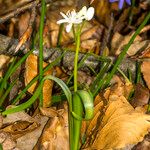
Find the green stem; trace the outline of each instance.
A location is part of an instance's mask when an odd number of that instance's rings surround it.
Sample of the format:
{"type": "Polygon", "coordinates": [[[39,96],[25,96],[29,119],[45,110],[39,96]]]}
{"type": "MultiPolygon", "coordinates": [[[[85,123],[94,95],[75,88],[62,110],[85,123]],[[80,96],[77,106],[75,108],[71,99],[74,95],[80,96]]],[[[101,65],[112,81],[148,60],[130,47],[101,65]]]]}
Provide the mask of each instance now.
{"type": "MultiPolygon", "coordinates": [[[[39,33],[40,37],[39,42],[39,82],[42,80],[43,76],[43,35],[44,21],[45,11],[46,5],[45,4],[45,0],[42,0],[41,4],[42,3],[41,17],[40,20],[40,29],[39,33]]],[[[44,105],[43,104],[43,92],[41,92],[40,97],[40,106],[44,105]]]]}
{"type": "Polygon", "coordinates": [[[110,82],[110,81],[112,78],[118,67],[125,56],[129,48],[134,41],[136,37],[140,32],[142,29],[146,24],[150,18],[150,13],[149,11],[148,15],[147,15],[142,23],[138,28],[134,34],[131,38],[129,42],[125,47],[124,49],[120,54],[114,65],[114,66],[111,71],[109,75],[108,73],[106,80],[107,79],[105,83],[104,82],[104,87],[106,87],[110,82]]]}
{"type": "Polygon", "coordinates": [[[64,27],[64,24],[61,24],[59,28],[59,32],[57,42],[57,47],[60,47],[62,39],[62,35],[64,27]]]}
{"type": "Polygon", "coordinates": [[[136,73],[135,84],[139,83],[141,78],[141,62],[138,62],[137,60],[136,66],[137,64],[137,69],[136,73]]]}
{"type": "Polygon", "coordinates": [[[76,34],[76,39],[75,37],[76,41],[76,50],[74,62],[74,90],[76,93],[77,89],[77,76],[78,62],[78,57],[80,45],[80,37],[81,31],[80,26],[78,26],[78,30],[76,34]]]}

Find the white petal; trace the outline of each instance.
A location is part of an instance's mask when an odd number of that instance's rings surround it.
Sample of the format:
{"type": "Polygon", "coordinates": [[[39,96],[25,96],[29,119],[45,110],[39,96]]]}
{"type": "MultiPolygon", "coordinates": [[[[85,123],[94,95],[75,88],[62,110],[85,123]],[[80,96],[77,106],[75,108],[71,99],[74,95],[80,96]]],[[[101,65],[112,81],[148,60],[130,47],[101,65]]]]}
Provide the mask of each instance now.
{"type": "Polygon", "coordinates": [[[71,16],[74,17],[77,15],[75,10],[71,11],[71,16]]]}
{"type": "Polygon", "coordinates": [[[72,23],[71,23],[67,25],[66,28],[66,32],[70,32],[72,27],[72,23]]]}
{"type": "Polygon", "coordinates": [[[82,7],[82,8],[78,13],[77,15],[79,18],[86,14],[87,10],[87,7],[86,6],[82,7]]]}
{"type": "Polygon", "coordinates": [[[60,12],[60,13],[65,19],[69,19],[68,18],[64,13],[60,12]]]}
{"type": "Polygon", "coordinates": [[[62,20],[58,20],[57,23],[58,24],[60,24],[68,22],[66,19],[60,19],[62,20]]]}
{"type": "Polygon", "coordinates": [[[93,18],[94,14],[94,8],[93,7],[89,7],[87,11],[86,18],[86,20],[91,20],[93,18]]]}

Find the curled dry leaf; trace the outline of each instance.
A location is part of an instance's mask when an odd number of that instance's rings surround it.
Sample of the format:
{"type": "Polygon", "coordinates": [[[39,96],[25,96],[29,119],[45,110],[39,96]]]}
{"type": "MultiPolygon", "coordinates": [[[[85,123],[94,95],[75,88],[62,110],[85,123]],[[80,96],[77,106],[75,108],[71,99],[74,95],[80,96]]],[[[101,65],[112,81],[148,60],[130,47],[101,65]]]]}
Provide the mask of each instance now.
{"type": "MultiPolygon", "coordinates": [[[[94,136],[95,137],[89,139],[83,148],[92,149],[99,149],[103,150],[108,149],[118,149],[128,147],[132,147],[139,142],[141,142],[146,134],[148,133],[148,129],[150,128],[150,116],[143,113],[134,109],[123,95],[126,92],[118,92],[118,87],[112,87],[114,88],[107,89],[105,93],[104,92],[105,101],[107,101],[107,105],[104,106],[104,108],[103,112],[99,113],[99,115],[95,126],[93,125],[94,128],[90,131],[92,136],[93,134],[94,136]]],[[[93,119],[91,122],[92,123],[93,119]]]]}
{"type": "MultiPolygon", "coordinates": [[[[61,111],[58,111],[59,115],[52,118],[50,118],[45,127],[43,133],[39,139],[38,142],[34,148],[34,150],[44,149],[49,150],[60,150],[58,149],[65,150],[69,150],[69,141],[68,124],[68,115],[66,106],[65,107],[64,105],[65,109],[61,109],[61,111]]],[[[66,105],[66,103],[64,104],[66,105]]]]}
{"type": "Polygon", "coordinates": [[[32,150],[33,148],[36,144],[38,140],[42,133],[43,129],[45,126],[48,120],[48,117],[47,117],[37,114],[34,118],[40,125],[39,127],[32,131],[27,133],[22,136],[18,138],[17,138],[16,142],[17,140],[17,147],[21,150],[32,150]]]}
{"type": "MultiPolygon", "coordinates": [[[[25,84],[27,85],[38,73],[38,60],[37,56],[36,56],[32,54],[27,58],[26,63],[25,69],[26,67],[25,74],[25,84]]],[[[51,98],[53,83],[54,82],[50,80],[46,80],[44,83],[43,88],[43,107],[49,107],[51,103],[51,98]]],[[[37,82],[36,82],[27,90],[31,93],[33,93],[35,89],[37,86],[37,82]]],[[[44,75],[48,75],[52,74],[52,70],[48,70],[44,75]]],[[[43,63],[43,67],[46,67],[48,64],[44,62],[43,63]]]]}
{"type": "Polygon", "coordinates": [[[15,140],[20,137],[27,133],[28,133],[34,130],[38,127],[39,127],[39,125],[37,121],[33,118],[24,112],[16,112],[18,113],[14,113],[9,115],[3,119],[3,125],[0,131],[3,131],[8,133],[11,134],[12,138],[15,140]]]}

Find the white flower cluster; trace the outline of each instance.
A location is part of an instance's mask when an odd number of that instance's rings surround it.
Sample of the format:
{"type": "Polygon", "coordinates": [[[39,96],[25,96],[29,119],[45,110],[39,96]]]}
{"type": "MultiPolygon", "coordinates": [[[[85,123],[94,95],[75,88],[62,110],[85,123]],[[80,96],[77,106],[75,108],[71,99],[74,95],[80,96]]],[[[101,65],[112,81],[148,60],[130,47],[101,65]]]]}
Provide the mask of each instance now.
{"type": "Polygon", "coordinates": [[[88,20],[88,21],[92,19],[94,15],[94,9],[93,7],[89,7],[88,10],[86,6],[85,6],[78,12],[77,12],[74,10],[70,12],[69,10],[66,14],[65,14],[61,12],[60,13],[63,17],[65,19],[62,19],[58,21],[57,20],[57,24],[68,23],[66,27],[66,32],[70,32],[71,29],[73,24],[79,24],[84,20],[88,20]]]}

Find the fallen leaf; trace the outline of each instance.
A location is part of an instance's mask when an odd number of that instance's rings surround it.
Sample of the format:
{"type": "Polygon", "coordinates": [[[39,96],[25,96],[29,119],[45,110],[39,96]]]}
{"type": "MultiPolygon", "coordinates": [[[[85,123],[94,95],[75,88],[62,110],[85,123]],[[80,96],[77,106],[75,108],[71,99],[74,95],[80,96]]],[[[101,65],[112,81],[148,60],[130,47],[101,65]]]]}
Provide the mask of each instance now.
{"type": "Polygon", "coordinates": [[[59,149],[64,150],[69,150],[69,141],[68,124],[68,114],[66,104],[66,102],[63,110],[62,108],[60,112],[58,110],[59,116],[56,116],[49,119],[43,131],[43,133],[39,139],[35,147],[34,146],[34,150],[44,149],[49,150],[55,150],[59,149]]]}
{"type": "Polygon", "coordinates": [[[143,61],[142,65],[141,66],[141,71],[143,75],[144,79],[145,80],[148,87],[150,90],[150,70],[149,72],[150,68],[150,61],[143,61]]]}
{"type": "Polygon", "coordinates": [[[43,131],[43,129],[45,126],[49,118],[45,116],[42,116],[38,114],[33,118],[38,122],[39,125],[40,123],[40,126],[34,130],[25,134],[20,137],[16,139],[17,144],[17,148],[19,148],[21,150],[32,150],[33,148],[36,144],[43,131]]]}
{"type": "Polygon", "coordinates": [[[135,86],[135,90],[134,95],[131,101],[132,106],[134,107],[143,106],[147,104],[148,104],[150,95],[149,91],[150,90],[139,83],[136,85],[135,86]]]}
{"type": "MultiPolygon", "coordinates": [[[[37,56],[36,56],[32,54],[27,58],[26,63],[25,69],[26,67],[25,74],[25,85],[27,85],[38,73],[38,60],[37,56]]],[[[51,103],[51,98],[53,83],[54,82],[50,80],[46,80],[45,82],[44,80],[43,91],[43,107],[49,107],[51,103]]],[[[37,82],[36,82],[27,90],[31,93],[33,93],[35,89],[37,86],[37,82]]],[[[52,74],[52,70],[48,70],[48,71],[44,73],[44,75],[48,75],[52,74]]],[[[46,67],[48,64],[44,62],[43,63],[43,67],[46,67]]]]}
{"type": "Polygon", "coordinates": [[[14,113],[9,115],[3,119],[3,125],[1,129],[1,131],[7,132],[7,133],[11,134],[12,138],[15,140],[25,134],[34,130],[38,127],[39,127],[39,125],[37,121],[33,118],[24,112],[16,112],[18,113],[14,113]]]}
{"type": "MultiPolygon", "coordinates": [[[[129,35],[123,36],[117,32],[115,32],[112,38],[111,45],[112,51],[116,54],[114,55],[119,55],[123,48],[129,41],[133,34],[133,33],[129,35]]],[[[137,36],[134,41],[135,42],[141,42],[141,40],[142,40],[140,36],[137,36]]],[[[144,42],[143,46],[145,44],[144,42]]],[[[131,53],[131,50],[130,51],[131,53]]]]}
{"type": "Polygon", "coordinates": [[[8,133],[1,131],[0,132],[0,144],[2,144],[3,150],[11,150],[16,148],[16,143],[12,138],[9,133],[8,133]]]}
{"type": "Polygon", "coordinates": [[[131,149],[134,145],[143,140],[144,136],[148,133],[148,129],[150,128],[150,124],[149,119],[150,121],[150,115],[144,114],[143,112],[137,111],[133,108],[124,96],[124,92],[120,93],[120,89],[118,92],[118,88],[121,88],[116,86],[117,87],[110,88],[105,91],[104,96],[107,102],[107,104],[104,108],[104,112],[99,114],[99,115],[101,119],[96,122],[95,124],[96,128],[91,130],[91,135],[95,136],[89,140],[85,145],[87,146],[82,148],[93,149],[103,149],[101,150],[110,149],[119,149],[127,147],[131,149]]]}
{"type": "Polygon", "coordinates": [[[0,77],[4,76],[3,75],[3,70],[6,66],[7,68],[7,66],[10,61],[10,57],[5,55],[0,55],[0,61],[1,59],[0,64],[0,77]]]}

